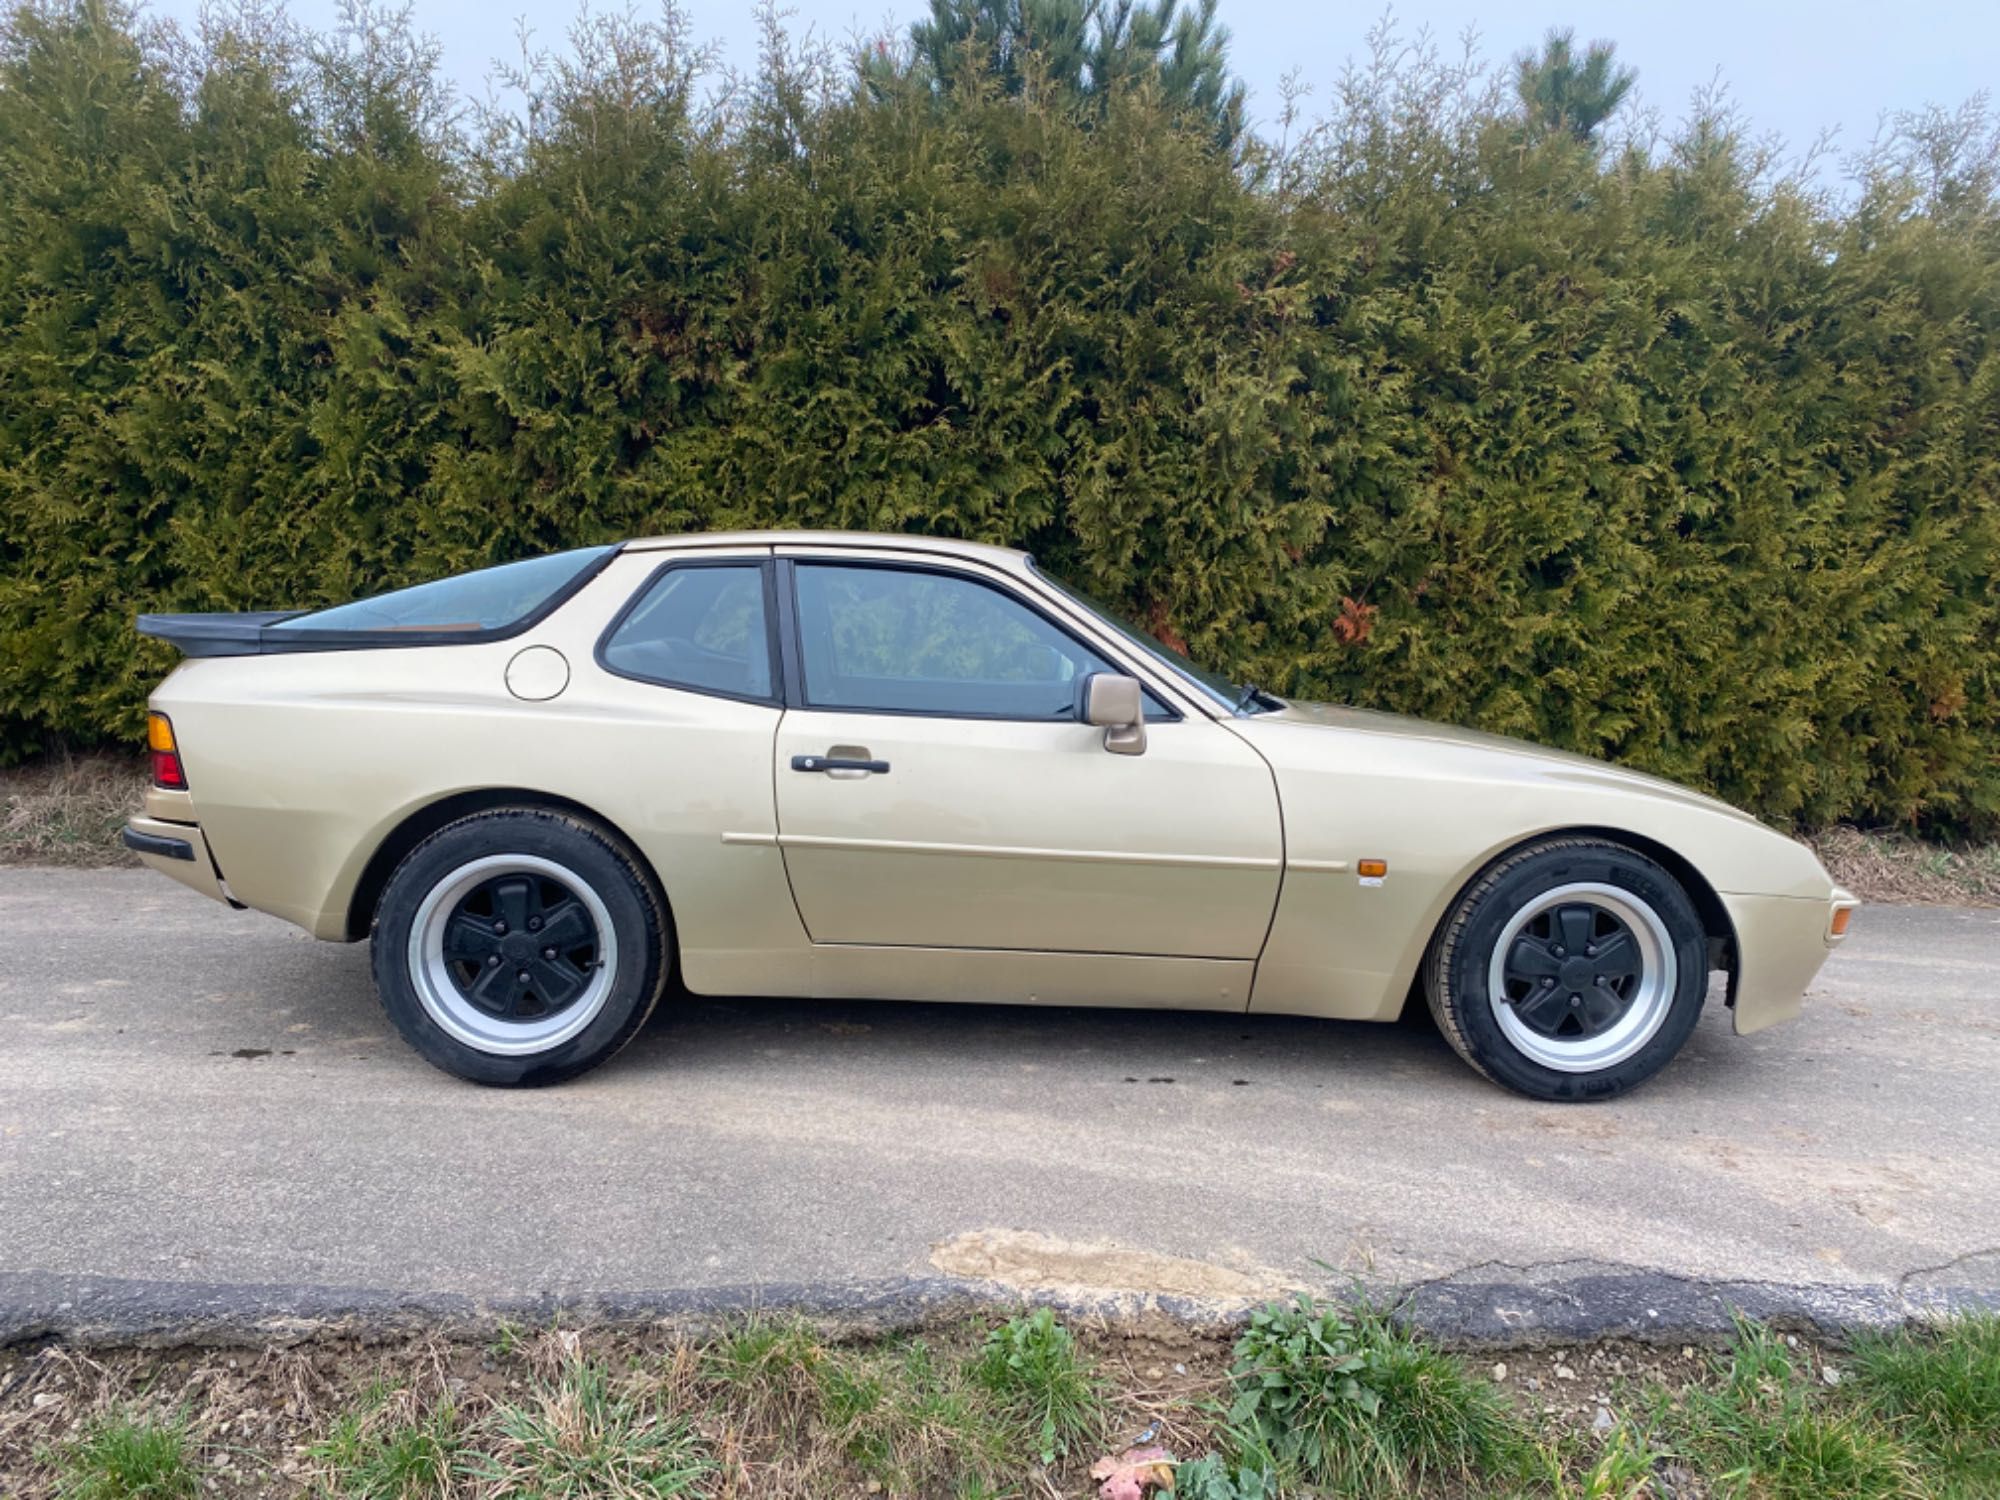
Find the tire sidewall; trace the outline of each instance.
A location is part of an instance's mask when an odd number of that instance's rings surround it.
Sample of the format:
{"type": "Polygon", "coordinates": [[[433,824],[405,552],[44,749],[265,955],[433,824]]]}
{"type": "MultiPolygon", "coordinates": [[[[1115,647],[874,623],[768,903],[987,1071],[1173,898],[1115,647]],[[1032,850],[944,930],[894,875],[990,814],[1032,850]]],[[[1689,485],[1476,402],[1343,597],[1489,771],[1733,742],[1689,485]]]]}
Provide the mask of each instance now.
{"type": "Polygon", "coordinates": [[[450,825],[419,844],[400,864],[383,892],[372,934],[372,967],[381,1004],[401,1034],[427,1061],[447,1072],[480,1084],[530,1086],[558,1082],[584,1071],[618,1051],[645,1021],[664,983],[665,948],[658,905],[630,859],[593,829],[559,815],[523,809],[478,814],[450,825]],[[447,1033],[425,1008],[409,968],[408,953],[415,916],[426,896],[465,864],[492,855],[534,855],[565,867],[591,888],[609,913],[618,966],[601,1010],[582,1031],[545,1051],[512,1055],[488,1053],[465,1044],[447,1033]]]}
{"type": "Polygon", "coordinates": [[[1522,1093],[1546,1100],[1579,1101],[1615,1097],[1651,1077],[1679,1051],[1699,1020],[1708,984],[1706,933],[1702,921],[1680,885],[1660,865],[1632,851],[1601,845],[1540,850],[1512,865],[1475,897],[1454,943],[1447,982],[1457,1023],[1477,1063],[1499,1082],[1522,1093]],[[1489,965],[1499,939],[1514,915],[1539,896],[1564,885],[1588,882],[1614,886],[1650,906],[1664,921],[1676,954],[1676,984],[1669,1011],[1657,1030],[1635,1054],[1608,1068],[1588,1073],[1564,1072],[1533,1061],[1515,1048],[1492,1012],[1488,991],[1489,965]]]}

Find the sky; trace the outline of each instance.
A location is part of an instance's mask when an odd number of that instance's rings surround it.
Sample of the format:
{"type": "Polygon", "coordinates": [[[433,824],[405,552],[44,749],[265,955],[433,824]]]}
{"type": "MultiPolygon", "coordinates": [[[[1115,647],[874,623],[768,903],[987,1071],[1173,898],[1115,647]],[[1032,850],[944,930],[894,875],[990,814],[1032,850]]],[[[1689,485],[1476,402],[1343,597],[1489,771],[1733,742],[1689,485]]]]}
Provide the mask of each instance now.
{"type": "MultiPolygon", "coordinates": [[[[1404,0],[1393,9],[1399,31],[1408,37],[1425,28],[1452,55],[1468,28],[1478,34],[1480,54],[1497,65],[1535,44],[1550,25],[1573,27],[1579,42],[1601,37],[1617,42],[1620,60],[1638,70],[1641,101],[1670,124],[1684,115],[1695,92],[1720,81],[1758,133],[1775,132],[1796,150],[1833,127],[1837,151],[1865,148],[1884,113],[1937,103],[1955,107],[1980,90],[2000,90],[2000,0],[1681,0],[1673,5],[1641,0],[1404,0]]],[[[1294,70],[1313,91],[1307,109],[1324,104],[1345,61],[1365,53],[1367,32],[1385,13],[1380,3],[1333,4],[1323,0],[1221,0],[1220,17],[1232,32],[1231,63],[1249,87],[1252,119],[1268,127],[1278,113],[1280,81],[1294,70]]],[[[446,68],[466,92],[483,97],[494,57],[515,57],[515,20],[526,19],[538,45],[556,46],[577,11],[577,0],[412,0],[415,24],[438,39],[446,68]]],[[[927,0],[781,0],[797,33],[810,29],[835,42],[899,29],[928,9],[927,0]]],[[[697,39],[717,45],[725,61],[747,69],[756,59],[757,28],[752,0],[682,0],[697,39]]],[[[288,11],[309,24],[330,25],[338,0],[289,0],[288,11]]],[[[200,0],[152,0],[154,13],[192,20],[200,0]]]]}

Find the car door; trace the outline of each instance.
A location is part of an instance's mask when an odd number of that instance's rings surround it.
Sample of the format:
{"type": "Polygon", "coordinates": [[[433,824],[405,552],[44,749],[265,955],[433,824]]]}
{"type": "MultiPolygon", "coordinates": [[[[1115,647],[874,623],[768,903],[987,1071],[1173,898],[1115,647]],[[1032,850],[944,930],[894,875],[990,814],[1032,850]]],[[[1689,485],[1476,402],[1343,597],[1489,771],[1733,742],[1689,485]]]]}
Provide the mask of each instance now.
{"type": "Polygon", "coordinates": [[[1272,772],[1255,751],[1222,725],[1149,689],[1143,753],[1109,753],[1104,729],[1077,720],[1077,681],[1087,673],[1122,670],[1001,575],[977,566],[852,556],[798,556],[779,565],[794,682],[775,747],[779,839],[798,910],[814,943],[1245,959],[1255,957],[1267,932],[1283,865],[1280,820],[1272,772]]]}

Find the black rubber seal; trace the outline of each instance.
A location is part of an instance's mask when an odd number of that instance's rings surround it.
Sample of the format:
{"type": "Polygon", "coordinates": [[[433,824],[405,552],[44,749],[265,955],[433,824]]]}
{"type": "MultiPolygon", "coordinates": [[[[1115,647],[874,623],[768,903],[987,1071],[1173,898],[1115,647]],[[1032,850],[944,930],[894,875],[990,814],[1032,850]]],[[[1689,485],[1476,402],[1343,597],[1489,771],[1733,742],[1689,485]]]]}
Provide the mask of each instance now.
{"type": "Polygon", "coordinates": [[[128,825],[122,830],[122,841],[126,847],[138,853],[191,862],[196,861],[193,845],[188,841],[143,833],[128,825]]]}

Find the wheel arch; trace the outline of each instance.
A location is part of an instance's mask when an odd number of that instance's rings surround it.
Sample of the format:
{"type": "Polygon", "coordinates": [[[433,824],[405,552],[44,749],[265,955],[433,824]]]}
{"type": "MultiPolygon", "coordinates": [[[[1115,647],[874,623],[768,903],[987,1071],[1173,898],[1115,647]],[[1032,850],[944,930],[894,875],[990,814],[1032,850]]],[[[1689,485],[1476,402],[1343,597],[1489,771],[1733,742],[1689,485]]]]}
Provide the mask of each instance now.
{"type": "Polygon", "coordinates": [[[443,796],[414,809],[384,835],[366,862],[348,902],[344,932],[348,942],[369,937],[379,900],[400,862],[426,838],[459,819],[482,812],[515,807],[565,814],[591,824],[620,844],[631,861],[652,884],[654,894],[666,914],[670,949],[678,945],[678,928],[664,880],[636,843],[617,824],[586,804],[556,794],[515,787],[475,788],[443,796]]]}
{"type": "MultiPolygon", "coordinates": [[[[1422,952],[1428,954],[1465,896],[1491,868],[1536,845],[1566,838],[1591,838],[1620,845],[1655,861],[1671,874],[1687,894],[1703,924],[1708,941],[1708,969],[1724,971],[1728,979],[1727,1003],[1734,1007],[1740,962],[1734,925],[1715,887],[1689,859],[1659,840],[1624,829],[1601,825],[1578,825],[1549,828],[1521,838],[1481,860],[1456,883],[1425,940],[1422,952]]],[[[1423,966],[1420,960],[1404,1003],[1418,996],[1423,966]]]]}

